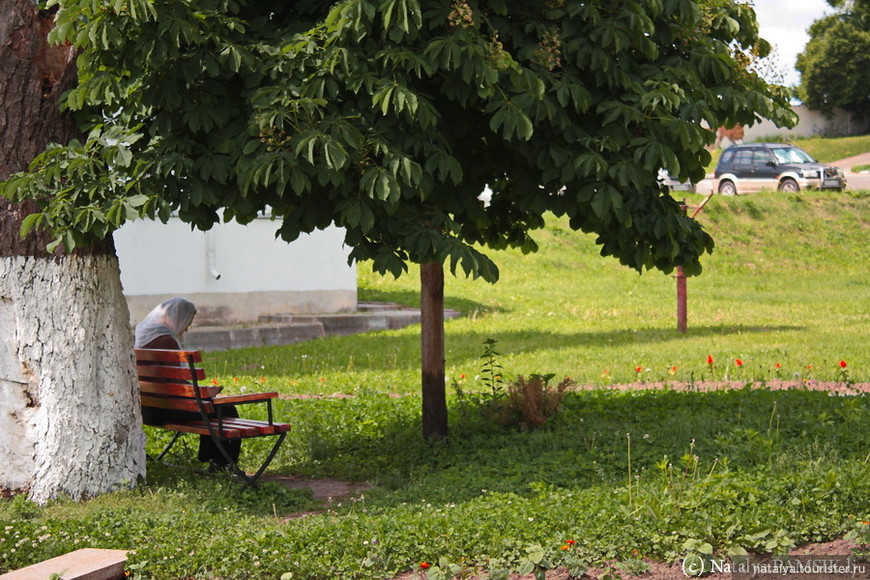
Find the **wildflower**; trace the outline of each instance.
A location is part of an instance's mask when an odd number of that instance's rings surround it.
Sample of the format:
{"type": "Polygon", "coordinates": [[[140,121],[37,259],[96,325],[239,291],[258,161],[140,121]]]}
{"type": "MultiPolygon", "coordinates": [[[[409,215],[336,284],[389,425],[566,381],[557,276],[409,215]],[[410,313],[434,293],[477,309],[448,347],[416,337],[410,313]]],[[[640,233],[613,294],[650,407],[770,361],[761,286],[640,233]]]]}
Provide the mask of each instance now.
{"type": "Polygon", "coordinates": [[[708,354],[707,359],[707,363],[708,365],[712,365],[714,361],[714,360],[711,354],[708,354]]]}
{"type": "Polygon", "coordinates": [[[674,375],[676,375],[678,367],[676,366],[678,365],[673,365],[669,370],[669,374],[674,375]]]}
{"type": "Polygon", "coordinates": [[[840,368],[841,368],[845,369],[847,366],[847,364],[845,360],[841,360],[838,364],[840,368]]]}
{"type": "Polygon", "coordinates": [[[741,358],[736,358],[735,361],[736,366],[738,367],[742,367],[744,363],[741,358]]]}
{"type": "Polygon", "coordinates": [[[216,378],[212,378],[211,381],[213,385],[219,385],[219,383],[216,378]]]}
{"type": "Polygon", "coordinates": [[[264,376],[263,375],[260,379],[260,383],[265,383],[266,381],[266,377],[264,376]]]}
{"type": "Polygon", "coordinates": [[[638,366],[635,368],[635,372],[637,373],[641,373],[643,369],[643,367],[642,366],[638,366]]]}
{"type": "Polygon", "coordinates": [[[233,381],[237,383],[238,383],[240,379],[238,378],[240,377],[233,377],[233,381]]]}
{"type": "Polygon", "coordinates": [[[430,568],[430,564],[428,562],[424,561],[419,564],[420,569],[425,570],[430,568]]]}
{"type": "Polygon", "coordinates": [[[567,541],[566,539],[566,544],[570,545],[574,545],[576,542],[572,539],[568,539],[567,541]]]}
{"type": "Polygon", "coordinates": [[[461,380],[462,379],[465,379],[466,377],[466,376],[464,373],[460,375],[461,380]]]}
{"type": "Polygon", "coordinates": [[[781,368],[781,364],[777,362],[774,366],[778,369],[781,368]]]}
{"type": "Polygon", "coordinates": [[[561,550],[569,550],[570,548],[570,546],[566,544],[560,547],[561,550]]]}
{"type": "Polygon", "coordinates": [[[806,369],[809,370],[813,369],[812,368],[811,364],[807,364],[809,365],[806,365],[806,369]]]}

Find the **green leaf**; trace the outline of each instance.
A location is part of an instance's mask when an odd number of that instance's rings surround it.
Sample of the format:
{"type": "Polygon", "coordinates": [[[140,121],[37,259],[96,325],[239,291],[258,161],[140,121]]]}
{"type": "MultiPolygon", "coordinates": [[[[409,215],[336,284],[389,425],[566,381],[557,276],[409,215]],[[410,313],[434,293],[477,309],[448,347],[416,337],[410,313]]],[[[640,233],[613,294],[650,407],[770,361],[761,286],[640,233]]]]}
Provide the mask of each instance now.
{"type": "Polygon", "coordinates": [[[506,4],[504,0],[490,0],[489,5],[490,9],[496,14],[501,15],[507,15],[508,13],[506,4]]]}
{"type": "Polygon", "coordinates": [[[20,228],[20,235],[23,239],[29,233],[31,229],[38,228],[44,219],[44,215],[40,213],[34,213],[26,216],[22,221],[20,228]]]}

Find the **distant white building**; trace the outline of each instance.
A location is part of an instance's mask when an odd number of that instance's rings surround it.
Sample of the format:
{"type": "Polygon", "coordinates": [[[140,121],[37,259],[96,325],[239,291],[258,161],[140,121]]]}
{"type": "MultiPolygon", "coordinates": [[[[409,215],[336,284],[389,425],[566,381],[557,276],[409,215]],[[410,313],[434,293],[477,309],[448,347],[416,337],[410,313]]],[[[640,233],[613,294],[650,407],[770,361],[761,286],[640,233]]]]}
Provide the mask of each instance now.
{"type": "Polygon", "coordinates": [[[770,120],[764,120],[750,127],[744,127],[745,133],[744,140],[748,142],[764,139],[771,140],[786,140],[790,138],[799,138],[821,136],[841,136],[865,134],[870,127],[869,119],[859,117],[841,109],[836,109],[831,116],[827,116],[821,112],[809,109],[806,105],[801,104],[793,106],[793,111],[799,115],[799,123],[792,129],[776,127],[770,120]]]}
{"type": "Polygon", "coordinates": [[[217,224],[208,232],[192,231],[189,225],[174,217],[166,224],[158,221],[138,220],[125,224],[114,236],[121,272],[121,280],[130,310],[132,323],[139,322],[157,303],[174,296],[184,297],[197,304],[197,325],[255,322],[261,314],[298,314],[351,311],[357,308],[356,268],[347,264],[348,250],[343,244],[344,231],[335,227],[305,235],[289,244],[274,236],[279,223],[267,217],[259,218],[245,226],[235,223],[217,224]]]}

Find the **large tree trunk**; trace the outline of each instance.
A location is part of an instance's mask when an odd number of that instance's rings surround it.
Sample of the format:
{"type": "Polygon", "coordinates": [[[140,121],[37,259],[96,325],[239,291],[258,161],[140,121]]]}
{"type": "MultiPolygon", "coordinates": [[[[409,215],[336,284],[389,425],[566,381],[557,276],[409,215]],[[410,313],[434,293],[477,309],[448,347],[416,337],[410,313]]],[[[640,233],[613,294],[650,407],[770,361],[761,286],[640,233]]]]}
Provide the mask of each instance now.
{"type": "MultiPolygon", "coordinates": [[[[94,249],[69,255],[46,253],[46,235],[34,233],[23,240],[18,234],[21,220],[33,207],[13,204],[0,198],[0,462],[0,487],[29,491],[30,498],[41,503],[62,495],[80,499],[110,490],[144,475],[144,446],[127,306],[121,289],[118,265],[111,240],[94,249]]],[[[53,25],[53,15],[38,11],[34,0],[0,0],[0,180],[26,168],[31,159],[51,141],[65,142],[77,134],[74,122],[60,114],[56,99],[75,77],[74,53],[70,47],[48,47],[46,35],[53,25]]]]}
{"type": "Polygon", "coordinates": [[[422,430],[424,437],[434,439],[448,437],[448,427],[445,381],[444,298],[444,274],[442,264],[435,262],[421,265],[421,324],[422,358],[422,430]]]}

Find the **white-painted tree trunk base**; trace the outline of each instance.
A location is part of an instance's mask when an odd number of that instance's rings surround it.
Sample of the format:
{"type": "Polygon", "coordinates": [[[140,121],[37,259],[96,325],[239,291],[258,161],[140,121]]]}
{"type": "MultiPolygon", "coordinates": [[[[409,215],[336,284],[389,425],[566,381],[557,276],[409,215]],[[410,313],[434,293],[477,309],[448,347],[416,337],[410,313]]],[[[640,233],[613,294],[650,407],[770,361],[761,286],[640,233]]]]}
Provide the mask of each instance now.
{"type": "Polygon", "coordinates": [[[78,500],[134,483],[145,474],[144,440],[128,311],[121,287],[116,256],[67,256],[50,259],[18,256],[0,258],[0,486],[10,489],[27,489],[30,499],[41,504],[63,495],[78,500]]]}

